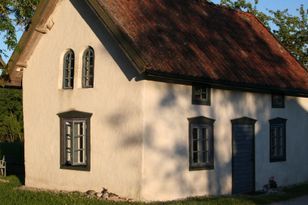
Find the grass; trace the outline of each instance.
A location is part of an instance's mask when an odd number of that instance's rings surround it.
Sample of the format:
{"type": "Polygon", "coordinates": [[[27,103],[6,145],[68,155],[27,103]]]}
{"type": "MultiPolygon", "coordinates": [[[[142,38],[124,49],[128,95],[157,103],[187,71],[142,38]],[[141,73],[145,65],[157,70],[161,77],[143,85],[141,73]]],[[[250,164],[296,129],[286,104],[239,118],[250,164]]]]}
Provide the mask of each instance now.
{"type": "MultiPolygon", "coordinates": [[[[43,191],[35,192],[33,191],[17,189],[21,184],[16,176],[11,176],[7,177],[0,177],[0,204],[13,205],[64,205],[107,205],[114,204],[123,205],[130,204],[143,205],[146,203],[111,202],[109,201],[102,201],[94,199],[90,199],[83,196],[79,193],[58,193],[43,191]],[[3,180],[8,180],[10,183],[5,183],[1,182],[3,180]]],[[[304,195],[308,195],[308,184],[301,184],[293,187],[285,188],[283,194],[258,195],[250,196],[234,196],[212,197],[204,197],[192,198],[185,200],[180,201],[162,202],[158,202],[150,203],[150,205],[156,205],[160,204],[169,205],[199,205],[203,204],[216,205],[247,205],[266,204],[278,201],[286,200],[304,195]]]]}

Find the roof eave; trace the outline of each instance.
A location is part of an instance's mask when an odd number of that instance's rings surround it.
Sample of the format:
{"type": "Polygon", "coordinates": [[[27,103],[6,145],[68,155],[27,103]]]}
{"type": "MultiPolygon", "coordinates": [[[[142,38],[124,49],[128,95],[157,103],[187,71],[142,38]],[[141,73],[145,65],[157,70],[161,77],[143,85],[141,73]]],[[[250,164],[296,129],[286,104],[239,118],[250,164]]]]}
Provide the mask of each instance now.
{"type": "Polygon", "coordinates": [[[258,85],[243,83],[238,83],[219,80],[213,80],[203,77],[198,77],[182,75],[169,73],[165,73],[156,71],[147,70],[141,74],[143,74],[144,79],[149,80],[164,82],[170,83],[185,84],[189,85],[198,84],[202,84],[210,86],[214,88],[224,89],[229,90],[238,90],[251,92],[266,93],[276,93],[283,94],[289,96],[304,97],[308,97],[308,90],[304,90],[289,88],[283,88],[258,85]]]}
{"type": "Polygon", "coordinates": [[[32,54],[40,38],[44,33],[44,29],[46,29],[46,24],[50,16],[53,12],[59,0],[41,0],[39,4],[31,21],[29,28],[24,32],[8,62],[7,67],[7,71],[10,77],[11,85],[17,87],[21,86],[22,82],[22,74],[18,73],[23,71],[17,71],[17,69],[22,68],[27,68],[27,62],[32,54]]]}

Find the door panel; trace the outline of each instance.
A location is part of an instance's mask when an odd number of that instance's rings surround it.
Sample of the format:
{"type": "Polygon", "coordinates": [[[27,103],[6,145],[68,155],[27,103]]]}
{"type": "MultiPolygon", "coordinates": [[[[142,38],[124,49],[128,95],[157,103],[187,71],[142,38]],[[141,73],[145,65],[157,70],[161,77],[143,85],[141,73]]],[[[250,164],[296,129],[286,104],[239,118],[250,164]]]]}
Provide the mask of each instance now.
{"type": "Polygon", "coordinates": [[[232,190],[233,194],[254,192],[255,187],[255,169],[254,136],[254,120],[252,121],[247,121],[233,122],[232,127],[232,186],[232,190]]]}

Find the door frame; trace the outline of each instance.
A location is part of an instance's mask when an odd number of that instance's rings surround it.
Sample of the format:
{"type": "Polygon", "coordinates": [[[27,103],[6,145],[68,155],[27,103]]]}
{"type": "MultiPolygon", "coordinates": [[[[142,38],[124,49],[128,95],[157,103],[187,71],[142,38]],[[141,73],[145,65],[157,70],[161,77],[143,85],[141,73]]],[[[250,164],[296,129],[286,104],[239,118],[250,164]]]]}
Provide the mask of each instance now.
{"type": "Polygon", "coordinates": [[[234,135],[234,125],[239,124],[245,124],[252,125],[253,127],[253,150],[252,150],[254,158],[253,159],[253,182],[252,187],[253,185],[253,190],[251,191],[255,192],[256,191],[255,184],[256,184],[255,179],[256,181],[255,174],[255,165],[256,159],[255,161],[256,156],[255,147],[255,124],[257,121],[257,120],[247,117],[240,117],[242,118],[238,118],[231,120],[231,126],[232,134],[231,138],[232,156],[232,194],[234,194],[234,182],[234,168],[233,164],[234,158],[234,149],[233,145],[234,135]]]}

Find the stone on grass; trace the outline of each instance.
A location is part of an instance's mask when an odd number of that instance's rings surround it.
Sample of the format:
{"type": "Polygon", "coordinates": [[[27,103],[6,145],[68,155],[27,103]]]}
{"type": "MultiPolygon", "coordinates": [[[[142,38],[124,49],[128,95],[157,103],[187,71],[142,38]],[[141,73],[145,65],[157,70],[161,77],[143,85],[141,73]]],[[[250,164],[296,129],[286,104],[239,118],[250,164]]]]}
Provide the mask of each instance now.
{"type": "Polygon", "coordinates": [[[96,192],[93,190],[89,190],[85,192],[87,193],[86,194],[90,196],[95,196],[96,192]]]}

